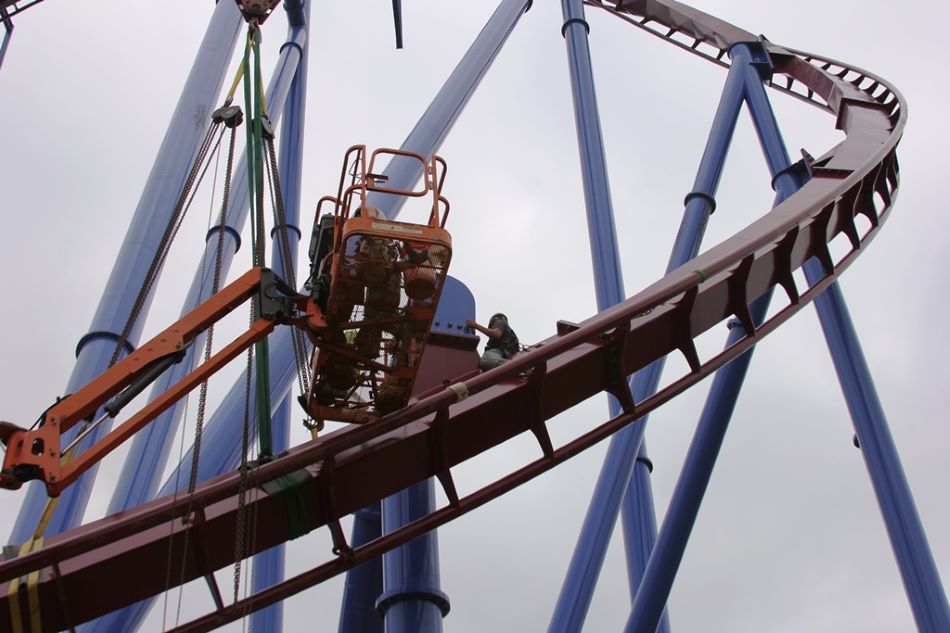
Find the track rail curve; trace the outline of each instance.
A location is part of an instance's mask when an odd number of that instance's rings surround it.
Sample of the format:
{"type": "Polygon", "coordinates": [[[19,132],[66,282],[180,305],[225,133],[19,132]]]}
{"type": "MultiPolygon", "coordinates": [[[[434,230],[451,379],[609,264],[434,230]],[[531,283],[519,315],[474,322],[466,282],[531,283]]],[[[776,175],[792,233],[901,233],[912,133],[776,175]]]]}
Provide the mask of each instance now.
{"type": "MultiPolygon", "coordinates": [[[[895,88],[869,72],[835,61],[764,42],[773,64],[773,87],[830,112],[846,138],[818,159],[806,159],[812,178],[794,195],[733,236],[623,302],[579,324],[559,324],[559,333],[492,372],[470,376],[422,397],[408,407],[367,426],[344,429],[297,447],[252,472],[259,494],[247,504],[260,516],[284,516],[302,499],[307,503],[304,532],[329,525],[336,554],[322,565],[180,627],[182,631],[206,631],[289,596],[408,541],[475,508],[550,469],[648,413],[756,344],[818,295],[853,262],[889,215],[900,179],[895,151],[906,121],[906,104],[895,88]],[[347,544],[338,520],[364,506],[431,476],[439,477],[450,503],[424,518],[354,550],[347,544]],[[512,472],[460,498],[450,471],[456,465],[529,430],[538,440],[539,456],[512,472]],[[547,431],[552,417],[603,391],[617,395],[624,413],[556,448],[547,431]],[[624,378],[675,350],[685,355],[690,370],[644,402],[633,402],[624,378]],[[749,334],[723,352],[701,359],[693,340],[732,315],[740,319],[749,334]],[[749,303],[775,286],[783,288],[789,302],[756,329],[749,314],[749,303]],[[799,288],[793,273],[814,256],[824,265],[825,277],[809,288],[799,288]],[[849,250],[835,258],[829,245],[837,236],[846,235],[849,250]],[[292,494],[271,484],[281,477],[293,479],[292,494]],[[533,368],[527,381],[518,376],[533,368]]],[[[50,538],[43,548],[0,564],[0,622],[10,622],[11,609],[28,614],[28,591],[10,594],[10,585],[31,574],[38,578],[31,586],[42,610],[43,630],[61,630],[163,591],[166,575],[129,584],[118,570],[133,562],[143,568],[166,569],[170,548],[191,542],[195,555],[172,554],[171,578],[195,579],[234,562],[233,534],[238,515],[239,474],[231,473],[202,484],[188,500],[165,498],[50,538]]],[[[673,0],[587,1],[670,42],[723,66],[732,44],[758,40],[752,34],[673,0]]],[[[258,524],[254,553],[297,536],[282,520],[258,524]]]]}

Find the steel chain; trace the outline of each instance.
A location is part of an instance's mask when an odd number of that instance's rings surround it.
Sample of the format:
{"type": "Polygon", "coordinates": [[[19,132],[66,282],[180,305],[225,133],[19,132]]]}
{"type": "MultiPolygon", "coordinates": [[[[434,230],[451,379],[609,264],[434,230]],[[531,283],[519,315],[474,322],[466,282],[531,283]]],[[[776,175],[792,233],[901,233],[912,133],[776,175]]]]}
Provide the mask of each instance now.
{"type": "MultiPolygon", "coordinates": [[[[276,152],[273,139],[269,137],[266,141],[269,161],[268,166],[269,183],[271,190],[271,196],[280,252],[284,265],[284,271],[288,278],[289,285],[293,288],[297,288],[295,265],[290,248],[289,233],[279,174],[276,152]]],[[[292,328],[291,335],[297,368],[296,369],[298,385],[301,395],[305,394],[310,382],[309,364],[306,359],[306,344],[303,338],[303,332],[298,328],[292,328]]]]}

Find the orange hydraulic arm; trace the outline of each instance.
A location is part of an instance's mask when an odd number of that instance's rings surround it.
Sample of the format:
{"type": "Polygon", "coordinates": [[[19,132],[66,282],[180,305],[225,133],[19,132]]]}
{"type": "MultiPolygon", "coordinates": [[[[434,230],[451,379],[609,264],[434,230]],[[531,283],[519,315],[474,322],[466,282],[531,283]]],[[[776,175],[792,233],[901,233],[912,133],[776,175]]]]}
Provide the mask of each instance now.
{"type": "Polygon", "coordinates": [[[59,494],[78,477],[245,350],[268,334],[282,322],[305,330],[313,346],[314,381],[300,401],[313,418],[365,423],[404,406],[409,399],[451,257],[451,239],[444,226],[449,207],[440,190],[445,171],[444,161],[398,150],[378,149],[366,160],[365,146],[355,146],[348,151],[335,204],[332,264],[327,296],[320,295],[318,282],[310,296],[298,294],[266,267],[251,270],[78,391],[57,402],[43,414],[34,429],[0,421],[0,441],[6,448],[0,478],[0,488],[17,489],[28,480],[41,479],[51,497],[59,494]],[[186,350],[200,334],[253,296],[259,297],[260,316],[247,331],[75,457],[72,449],[88,438],[100,423],[113,417],[167,369],[184,358],[186,350]],[[368,191],[413,197],[432,196],[428,223],[410,224],[369,215],[349,218],[351,201],[364,205],[368,191]],[[371,171],[380,155],[417,161],[426,177],[418,191],[387,188],[384,177],[371,171]],[[354,160],[360,171],[355,183],[346,188],[347,166],[354,160]],[[83,421],[83,427],[64,445],[65,434],[83,421]]]}
{"type": "Polygon", "coordinates": [[[14,490],[30,479],[44,480],[49,496],[56,496],[84,472],[234,358],[270,333],[278,323],[289,322],[291,309],[307,299],[295,294],[269,269],[255,267],[81,389],[57,402],[44,413],[37,428],[28,430],[6,422],[0,422],[0,442],[7,446],[0,478],[0,487],[14,490]],[[261,317],[243,334],[218,352],[169,389],[73,459],[63,459],[70,449],[87,436],[98,423],[117,414],[120,409],[143,390],[166,369],[181,360],[186,349],[198,335],[255,295],[259,296],[261,317]],[[79,433],[69,446],[63,446],[63,435],[84,420],[90,419],[104,404],[105,413],[79,433]]]}

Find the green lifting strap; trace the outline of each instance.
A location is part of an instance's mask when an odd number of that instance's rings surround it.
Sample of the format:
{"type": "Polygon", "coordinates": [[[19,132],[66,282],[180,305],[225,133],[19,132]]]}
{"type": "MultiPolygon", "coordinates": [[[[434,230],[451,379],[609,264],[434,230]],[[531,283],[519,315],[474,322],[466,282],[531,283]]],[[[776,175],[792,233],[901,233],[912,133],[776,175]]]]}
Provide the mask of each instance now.
{"type": "Polygon", "coordinates": [[[304,497],[302,484],[311,478],[307,471],[301,470],[289,474],[262,485],[264,489],[270,495],[280,494],[284,502],[288,528],[289,539],[295,539],[306,534],[310,531],[306,499],[304,497]]]}
{"type": "MultiPolygon", "coordinates": [[[[265,259],[265,236],[263,222],[264,162],[263,117],[266,111],[264,104],[260,58],[260,29],[252,23],[248,30],[248,38],[243,63],[245,80],[244,85],[245,107],[252,119],[247,128],[247,152],[248,184],[252,239],[252,266],[263,267],[265,259]],[[253,51],[255,72],[251,75],[250,60],[253,51]]],[[[270,410],[271,406],[269,375],[269,345],[266,337],[254,345],[255,367],[255,395],[260,459],[269,459],[273,454],[270,410]]],[[[254,303],[254,322],[261,317],[260,301],[254,303]]]]}

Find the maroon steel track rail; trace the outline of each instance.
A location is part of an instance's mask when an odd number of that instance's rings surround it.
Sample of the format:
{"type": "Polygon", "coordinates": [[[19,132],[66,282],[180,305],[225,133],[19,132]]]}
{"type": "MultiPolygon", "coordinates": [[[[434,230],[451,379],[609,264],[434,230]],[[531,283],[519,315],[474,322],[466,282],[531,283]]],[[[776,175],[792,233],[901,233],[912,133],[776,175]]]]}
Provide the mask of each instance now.
{"type": "MultiPolygon", "coordinates": [[[[785,82],[784,90],[801,89],[797,96],[834,113],[845,140],[810,165],[813,177],[799,192],[737,234],[618,305],[577,325],[559,323],[559,333],[499,369],[451,384],[370,425],[340,430],[298,447],[250,472],[255,493],[247,503],[249,516],[269,517],[256,523],[256,540],[248,555],[295,537],[284,517],[301,498],[307,507],[306,530],[329,525],[336,556],[322,565],[180,627],[179,631],[206,631],[285,598],[460,516],[563,462],[671,399],[748,349],[807,304],[853,262],[888,217],[899,182],[895,151],[906,120],[906,108],[897,90],[867,72],[767,43],[777,78],[785,82]],[[431,476],[439,477],[450,502],[432,514],[355,550],[346,543],[338,520],[357,509],[431,476]],[[539,440],[538,458],[460,499],[450,472],[454,466],[529,430],[539,440]],[[569,425],[570,420],[550,418],[605,390],[618,396],[625,412],[557,448],[548,435],[548,424],[569,425]],[[685,355],[691,370],[648,399],[634,404],[624,378],[676,349],[685,355]],[[720,353],[701,360],[694,341],[696,337],[734,314],[751,334],[720,353]],[[775,285],[784,288],[789,303],[753,329],[747,305],[775,285]],[[823,262],[827,275],[810,289],[799,288],[793,274],[811,256],[823,262]],[[851,248],[836,261],[828,245],[838,235],[846,235],[851,248]],[[278,490],[272,482],[290,475],[297,483],[291,492],[278,490]],[[858,215],[867,217],[866,230],[859,230],[858,215]],[[533,368],[527,381],[517,375],[533,368]]],[[[0,564],[0,622],[10,622],[9,582],[36,570],[40,571],[39,593],[44,630],[61,630],[165,590],[165,574],[138,574],[135,584],[125,581],[130,570],[165,569],[171,560],[170,577],[190,581],[233,563],[240,476],[234,472],[204,483],[189,497],[165,498],[53,537],[40,550],[0,564]],[[194,551],[182,557],[185,542],[194,551]]],[[[676,2],[652,0],[644,2],[592,3],[640,22],[648,21],[725,51],[734,42],[757,39],[748,33],[676,2]]],[[[25,590],[20,593],[21,606],[28,605],[25,590]]]]}
{"type": "Polygon", "coordinates": [[[43,1],[41,0],[0,0],[0,9],[5,9],[7,13],[7,19],[11,18],[23,11],[43,1]]]}

